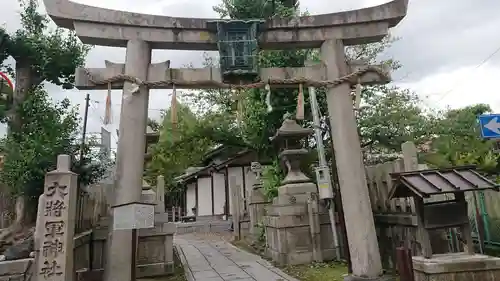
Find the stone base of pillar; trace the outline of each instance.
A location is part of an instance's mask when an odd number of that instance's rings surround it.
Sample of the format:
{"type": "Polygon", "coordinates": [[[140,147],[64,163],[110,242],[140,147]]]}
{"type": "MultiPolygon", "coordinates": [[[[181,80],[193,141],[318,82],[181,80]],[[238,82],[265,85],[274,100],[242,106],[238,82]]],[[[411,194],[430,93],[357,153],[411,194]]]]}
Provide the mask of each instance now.
{"type": "Polygon", "coordinates": [[[308,212],[308,200],[311,193],[316,194],[318,189],[314,183],[304,183],[300,184],[287,184],[279,188],[278,197],[273,199],[273,204],[266,207],[267,215],[263,217],[263,223],[266,230],[267,246],[266,255],[276,262],[281,265],[286,265],[305,264],[313,262],[319,256],[324,260],[333,260],[335,257],[335,251],[328,212],[320,209],[319,214],[319,226],[315,236],[311,234],[311,224],[308,212]]]}
{"type": "Polygon", "coordinates": [[[383,276],[372,278],[359,277],[352,275],[348,275],[344,277],[344,281],[396,281],[396,278],[393,276],[383,276]]]}
{"type": "Polygon", "coordinates": [[[467,280],[496,281],[500,280],[500,258],[483,255],[470,255],[463,253],[450,253],[448,254],[443,254],[435,255],[430,259],[426,259],[421,256],[417,256],[413,257],[413,264],[415,281],[442,280],[452,281],[467,280]]]}

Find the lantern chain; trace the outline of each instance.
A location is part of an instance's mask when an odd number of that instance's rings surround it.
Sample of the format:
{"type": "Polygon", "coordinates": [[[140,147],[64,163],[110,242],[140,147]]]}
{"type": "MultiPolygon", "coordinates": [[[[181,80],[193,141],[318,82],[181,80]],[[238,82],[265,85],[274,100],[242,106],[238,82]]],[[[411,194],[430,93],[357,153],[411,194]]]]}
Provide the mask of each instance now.
{"type": "Polygon", "coordinates": [[[199,85],[213,85],[214,88],[229,89],[233,89],[237,90],[242,89],[249,89],[264,88],[267,84],[274,85],[294,85],[301,84],[305,86],[320,87],[335,87],[341,84],[349,82],[355,83],[359,77],[367,73],[375,73],[382,77],[388,77],[387,73],[383,71],[378,67],[372,66],[368,66],[334,80],[321,81],[304,78],[278,79],[270,79],[253,83],[245,84],[229,84],[211,80],[203,81],[190,81],[171,79],[163,81],[144,81],[136,77],[124,74],[119,74],[110,78],[102,79],[97,79],[92,75],[88,69],[83,69],[90,82],[96,85],[103,85],[118,82],[125,81],[133,83],[139,86],[154,87],[171,86],[175,85],[190,86],[194,88],[199,85]]]}

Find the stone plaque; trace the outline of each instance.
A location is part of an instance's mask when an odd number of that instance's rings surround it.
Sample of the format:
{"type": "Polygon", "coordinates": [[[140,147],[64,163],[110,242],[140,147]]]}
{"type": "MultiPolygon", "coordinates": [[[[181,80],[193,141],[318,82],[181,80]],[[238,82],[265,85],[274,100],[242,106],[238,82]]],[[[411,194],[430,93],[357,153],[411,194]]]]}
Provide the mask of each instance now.
{"type": "Polygon", "coordinates": [[[154,212],[155,210],[154,205],[149,204],[133,203],[134,204],[124,205],[113,208],[113,229],[116,230],[142,229],[143,228],[154,228],[154,212]]]}

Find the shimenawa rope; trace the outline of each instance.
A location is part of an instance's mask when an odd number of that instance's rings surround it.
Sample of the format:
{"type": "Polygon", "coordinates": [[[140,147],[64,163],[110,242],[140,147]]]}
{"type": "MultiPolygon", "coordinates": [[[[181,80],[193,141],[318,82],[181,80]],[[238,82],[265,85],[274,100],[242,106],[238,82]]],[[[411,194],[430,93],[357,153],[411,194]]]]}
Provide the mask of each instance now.
{"type": "Polygon", "coordinates": [[[270,79],[248,84],[227,84],[211,80],[203,81],[189,81],[172,79],[163,81],[144,81],[138,78],[129,75],[121,74],[105,79],[97,79],[90,73],[88,69],[84,69],[89,81],[96,85],[100,85],[109,84],[115,82],[125,81],[133,83],[139,86],[155,87],[179,85],[196,87],[198,85],[210,85],[215,88],[236,89],[252,89],[265,87],[267,84],[274,85],[292,85],[301,84],[305,86],[322,87],[334,87],[352,80],[356,81],[360,76],[370,72],[376,73],[383,77],[388,75],[376,66],[368,66],[334,80],[319,81],[303,78],[279,79],[270,79]]]}

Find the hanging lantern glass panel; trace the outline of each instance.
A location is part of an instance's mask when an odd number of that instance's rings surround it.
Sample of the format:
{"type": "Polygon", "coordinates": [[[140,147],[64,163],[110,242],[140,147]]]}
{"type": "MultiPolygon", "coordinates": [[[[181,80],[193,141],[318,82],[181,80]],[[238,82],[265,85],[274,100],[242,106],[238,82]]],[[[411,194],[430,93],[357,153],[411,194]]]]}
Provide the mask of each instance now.
{"type": "Polygon", "coordinates": [[[217,21],[210,24],[215,25],[217,33],[218,45],[220,60],[220,64],[222,79],[226,82],[233,83],[238,81],[241,82],[258,80],[259,73],[258,68],[258,38],[257,40],[259,26],[263,21],[259,20],[249,21],[236,21],[217,21]]]}

